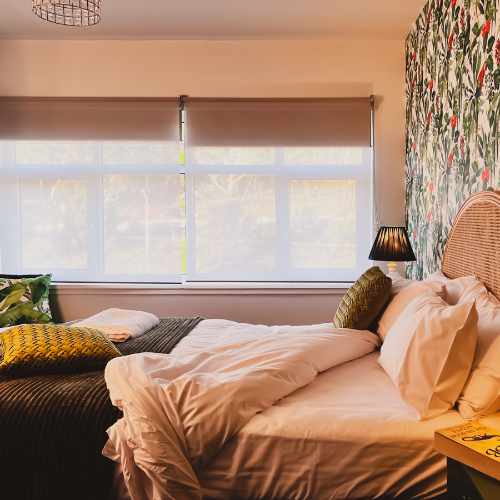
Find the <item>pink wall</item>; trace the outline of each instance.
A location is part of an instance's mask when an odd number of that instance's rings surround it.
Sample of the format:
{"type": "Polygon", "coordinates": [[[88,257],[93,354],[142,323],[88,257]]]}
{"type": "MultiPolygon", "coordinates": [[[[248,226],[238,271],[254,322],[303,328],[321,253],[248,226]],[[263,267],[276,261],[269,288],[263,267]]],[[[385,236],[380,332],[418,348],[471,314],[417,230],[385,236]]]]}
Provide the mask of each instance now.
{"type": "MultiPolygon", "coordinates": [[[[35,96],[131,96],[138,97],[190,95],[219,97],[352,97],[376,95],[375,139],[376,143],[376,180],[377,220],[385,224],[398,224],[404,221],[404,41],[300,40],[181,41],[114,41],[0,40],[0,95],[35,96]]],[[[143,308],[161,314],[192,314],[268,323],[311,323],[331,320],[338,298],[338,290],[313,294],[304,291],[290,296],[279,292],[263,297],[261,293],[241,294],[222,292],[216,288],[212,294],[149,294],[139,291],[132,295],[115,294],[108,289],[104,295],[95,289],[86,289],[85,293],[60,293],[58,300],[67,320],[82,316],[112,304],[143,308]]]]}
{"type": "Polygon", "coordinates": [[[404,219],[404,41],[301,40],[185,41],[55,41],[0,40],[0,95],[39,96],[127,96],[140,97],[189,95],[207,97],[351,97],[375,95],[377,99],[375,131],[376,147],[377,197],[380,220],[386,224],[402,223],[404,219]]]}
{"type": "Polygon", "coordinates": [[[208,318],[223,318],[245,322],[268,324],[313,324],[331,321],[345,289],[289,289],[284,288],[272,289],[190,289],[174,288],[170,289],[148,288],[132,288],[61,285],[52,292],[52,301],[56,308],[60,320],[65,321],[86,317],[108,307],[115,307],[146,310],[161,317],[198,315],[208,318]]]}

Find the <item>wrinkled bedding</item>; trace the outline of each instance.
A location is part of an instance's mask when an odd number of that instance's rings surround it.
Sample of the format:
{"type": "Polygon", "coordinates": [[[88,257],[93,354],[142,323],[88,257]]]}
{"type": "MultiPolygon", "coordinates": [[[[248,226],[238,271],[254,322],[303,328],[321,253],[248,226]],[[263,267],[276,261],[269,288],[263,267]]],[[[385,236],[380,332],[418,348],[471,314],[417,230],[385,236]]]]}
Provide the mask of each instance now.
{"type": "Polygon", "coordinates": [[[189,499],[203,498],[199,476],[211,461],[224,447],[226,443],[257,415],[293,392],[312,383],[318,374],[333,367],[361,357],[375,350],[379,343],[378,337],[370,332],[344,329],[337,330],[328,325],[317,325],[304,327],[268,327],[227,322],[222,330],[220,320],[205,320],[195,330],[219,328],[221,333],[215,342],[200,349],[196,335],[186,337],[170,355],[152,354],[139,354],[115,359],[106,366],[105,378],[112,402],[123,412],[123,417],[107,430],[109,439],[102,453],[120,464],[131,500],[189,499]]]}
{"type": "Polygon", "coordinates": [[[434,433],[436,429],[457,425],[463,422],[456,410],[433,419],[418,422],[413,410],[402,401],[396,388],[377,361],[379,353],[375,352],[363,357],[333,368],[321,374],[310,384],[287,397],[252,419],[223,449],[200,476],[206,499],[218,499],[315,500],[397,498],[430,499],[446,493],[446,458],[434,450],[434,433]]]}

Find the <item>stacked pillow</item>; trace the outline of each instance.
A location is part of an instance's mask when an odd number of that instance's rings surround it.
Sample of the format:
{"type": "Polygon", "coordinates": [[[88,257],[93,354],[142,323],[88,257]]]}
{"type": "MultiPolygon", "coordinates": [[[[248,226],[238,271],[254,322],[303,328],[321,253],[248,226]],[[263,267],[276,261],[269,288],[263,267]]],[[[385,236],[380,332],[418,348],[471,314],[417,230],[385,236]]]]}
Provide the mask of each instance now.
{"type": "Polygon", "coordinates": [[[444,297],[447,303],[454,305],[465,300],[475,300],[477,295],[486,290],[485,286],[473,276],[469,276],[453,279],[447,278],[440,270],[429,277],[428,282],[436,282],[443,285],[444,297]]]}
{"type": "Polygon", "coordinates": [[[477,315],[474,300],[453,306],[448,305],[443,298],[443,284],[431,282],[416,282],[403,289],[390,303],[379,322],[379,333],[383,340],[379,362],[399,390],[401,397],[416,410],[420,419],[432,418],[445,412],[454,406],[464,386],[470,371],[477,340],[477,315]]]}
{"type": "Polygon", "coordinates": [[[402,398],[416,409],[420,418],[429,418],[443,413],[458,403],[458,410],[463,418],[476,418],[500,411],[500,301],[490,294],[482,283],[472,276],[450,280],[440,272],[423,282],[409,282],[405,279],[393,293],[393,298],[380,319],[378,332],[383,341],[379,362],[399,389],[402,398]]]}
{"type": "Polygon", "coordinates": [[[440,272],[430,277],[443,283],[445,287],[448,302],[459,304],[474,301],[478,312],[478,338],[477,347],[473,361],[472,370],[458,401],[458,408],[462,417],[468,419],[489,415],[500,411],[500,301],[488,291],[484,285],[474,277],[470,276],[451,280],[447,278],[440,272]]]}
{"type": "Polygon", "coordinates": [[[445,295],[444,286],[438,283],[420,282],[414,281],[399,289],[385,310],[378,324],[378,333],[382,340],[384,340],[397,319],[401,316],[412,314],[411,310],[407,311],[405,309],[410,307],[416,299],[422,300],[437,296],[444,299],[445,295]]]}
{"type": "Polygon", "coordinates": [[[478,345],[472,368],[472,371],[459,400],[458,408],[463,418],[475,418],[492,414],[500,411],[500,302],[493,297],[485,298],[478,299],[477,304],[479,313],[478,334],[478,345]]]}

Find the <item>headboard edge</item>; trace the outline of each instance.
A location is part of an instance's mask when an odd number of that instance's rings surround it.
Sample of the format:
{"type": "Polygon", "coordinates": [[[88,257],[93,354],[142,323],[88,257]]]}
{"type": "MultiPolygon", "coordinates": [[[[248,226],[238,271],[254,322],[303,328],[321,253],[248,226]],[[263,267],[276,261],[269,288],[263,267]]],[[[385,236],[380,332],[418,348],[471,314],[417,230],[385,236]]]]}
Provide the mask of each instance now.
{"type": "Polygon", "coordinates": [[[473,275],[483,282],[496,297],[500,299],[500,191],[486,191],[471,196],[460,209],[450,232],[443,256],[442,271],[447,277],[452,278],[473,275]]]}

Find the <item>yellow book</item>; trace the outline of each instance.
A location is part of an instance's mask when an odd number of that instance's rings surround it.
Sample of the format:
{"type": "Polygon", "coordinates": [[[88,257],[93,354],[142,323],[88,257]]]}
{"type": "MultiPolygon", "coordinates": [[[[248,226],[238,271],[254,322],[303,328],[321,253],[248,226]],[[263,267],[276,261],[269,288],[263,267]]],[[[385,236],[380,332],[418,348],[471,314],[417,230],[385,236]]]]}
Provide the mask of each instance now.
{"type": "Polygon", "coordinates": [[[486,426],[477,421],[472,421],[461,425],[439,430],[435,434],[435,446],[437,450],[450,458],[465,464],[486,474],[500,480],[500,430],[486,426]]]}

